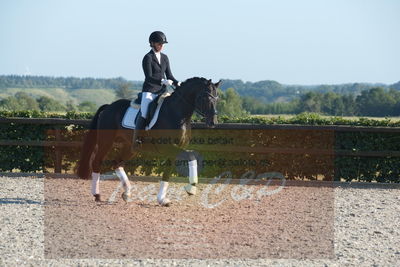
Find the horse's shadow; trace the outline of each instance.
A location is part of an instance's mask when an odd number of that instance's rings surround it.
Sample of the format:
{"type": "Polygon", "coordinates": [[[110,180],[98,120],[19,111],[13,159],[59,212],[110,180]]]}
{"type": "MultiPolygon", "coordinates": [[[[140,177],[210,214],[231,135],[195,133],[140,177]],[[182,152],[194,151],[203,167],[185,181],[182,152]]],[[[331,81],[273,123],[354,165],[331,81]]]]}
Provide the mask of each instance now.
{"type": "Polygon", "coordinates": [[[41,201],[38,201],[32,200],[25,198],[0,198],[0,205],[15,204],[21,204],[19,205],[26,204],[30,204],[43,205],[45,204],[41,201]]]}

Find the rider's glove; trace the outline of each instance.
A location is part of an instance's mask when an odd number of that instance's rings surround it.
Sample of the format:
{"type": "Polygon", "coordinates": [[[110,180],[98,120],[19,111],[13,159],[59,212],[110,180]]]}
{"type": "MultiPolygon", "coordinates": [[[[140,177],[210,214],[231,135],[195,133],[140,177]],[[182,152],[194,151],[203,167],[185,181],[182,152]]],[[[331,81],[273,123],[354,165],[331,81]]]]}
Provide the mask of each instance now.
{"type": "Polygon", "coordinates": [[[161,84],[166,86],[170,85],[170,87],[173,83],[173,81],[171,80],[162,79],[161,82],[161,84]]]}
{"type": "Polygon", "coordinates": [[[181,86],[181,82],[178,82],[177,85],[179,88],[181,86]]]}

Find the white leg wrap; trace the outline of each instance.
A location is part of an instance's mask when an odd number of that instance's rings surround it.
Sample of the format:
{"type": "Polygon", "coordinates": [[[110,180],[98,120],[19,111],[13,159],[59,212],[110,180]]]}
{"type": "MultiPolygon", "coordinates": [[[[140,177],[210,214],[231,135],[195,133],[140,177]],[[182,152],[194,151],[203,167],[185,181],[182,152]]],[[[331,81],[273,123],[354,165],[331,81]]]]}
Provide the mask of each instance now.
{"type": "Polygon", "coordinates": [[[165,205],[169,203],[169,201],[166,197],[168,186],[168,182],[162,181],[160,183],[160,189],[157,196],[158,203],[162,205],[165,205]]]}
{"type": "Polygon", "coordinates": [[[189,170],[189,180],[190,184],[197,184],[198,182],[197,165],[197,160],[193,160],[188,162],[189,170]]]}
{"type": "Polygon", "coordinates": [[[100,173],[97,173],[93,172],[92,175],[92,180],[91,191],[92,195],[100,194],[99,186],[100,178],[100,173]]]}
{"type": "Polygon", "coordinates": [[[189,184],[184,187],[185,191],[190,195],[195,195],[197,192],[197,188],[196,186],[198,182],[197,167],[197,160],[193,160],[188,162],[189,170],[189,184]]]}
{"type": "Polygon", "coordinates": [[[125,172],[123,167],[120,167],[114,170],[116,174],[119,178],[124,187],[125,192],[126,191],[130,191],[131,189],[131,185],[127,175],[125,172]]]}

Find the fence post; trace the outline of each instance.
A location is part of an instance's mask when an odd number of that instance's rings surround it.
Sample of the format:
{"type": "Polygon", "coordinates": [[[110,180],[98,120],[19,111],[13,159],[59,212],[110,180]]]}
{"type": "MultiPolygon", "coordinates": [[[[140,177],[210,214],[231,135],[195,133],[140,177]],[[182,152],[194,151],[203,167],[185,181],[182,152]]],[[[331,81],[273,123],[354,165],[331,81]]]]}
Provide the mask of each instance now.
{"type": "MultiPolygon", "coordinates": [[[[55,147],[55,173],[61,173],[62,171],[62,155],[60,147],[57,144],[55,147]]],[[[59,128],[56,128],[55,131],[56,142],[61,141],[61,137],[60,130],[59,128]]]]}

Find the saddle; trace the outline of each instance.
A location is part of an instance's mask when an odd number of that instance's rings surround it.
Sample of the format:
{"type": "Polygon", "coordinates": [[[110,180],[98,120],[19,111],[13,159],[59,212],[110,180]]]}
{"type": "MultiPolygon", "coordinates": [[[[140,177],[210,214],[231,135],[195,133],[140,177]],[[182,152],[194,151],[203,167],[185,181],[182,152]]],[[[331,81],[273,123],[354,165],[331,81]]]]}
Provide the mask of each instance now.
{"type": "MultiPolygon", "coordinates": [[[[160,95],[159,93],[158,96],[149,104],[148,109],[148,115],[146,121],[146,126],[148,126],[156,112],[158,105],[162,103],[165,98],[171,95],[165,88],[160,95]]],[[[141,92],[139,93],[138,93],[137,97],[134,101],[134,104],[136,104],[139,111],[136,116],[135,119],[135,126],[139,116],[141,116],[140,106],[142,97],[142,92],[141,92]]]]}

